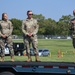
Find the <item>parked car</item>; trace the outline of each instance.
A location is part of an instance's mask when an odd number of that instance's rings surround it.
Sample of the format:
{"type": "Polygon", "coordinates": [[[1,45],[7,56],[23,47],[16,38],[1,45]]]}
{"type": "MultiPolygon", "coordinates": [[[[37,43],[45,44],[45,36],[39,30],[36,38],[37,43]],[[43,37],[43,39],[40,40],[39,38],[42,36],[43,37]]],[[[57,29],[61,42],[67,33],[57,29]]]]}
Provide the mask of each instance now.
{"type": "Polygon", "coordinates": [[[46,49],[44,50],[43,51],[42,55],[45,56],[46,56],[50,55],[50,51],[46,49]]]}
{"type": "Polygon", "coordinates": [[[30,48],[30,55],[33,56],[35,55],[33,48],[30,48]]]}
{"type": "Polygon", "coordinates": [[[10,53],[9,49],[6,43],[5,44],[5,55],[9,55],[10,53]]]}
{"type": "MultiPolygon", "coordinates": [[[[24,48],[24,44],[22,43],[13,43],[14,54],[19,56],[23,55],[23,53],[25,49],[24,48]]],[[[7,43],[5,43],[5,55],[10,55],[10,53],[9,49],[7,45],[7,43]]],[[[1,47],[0,49],[0,54],[1,52],[1,47]]]]}
{"type": "Polygon", "coordinates": [[[39,56],[42,56],[43,49],[40,49],[38,52],[39,56]]]}
{"type": "MultiPolygon", "coordinates": [[[[5,43],[5,55],[9,55],[10,53],[9,49],[7,45],[7,43],[5,43]]],[[[0,55],[1,53],[1,47],[0,49],[0,55]]]]}
{"type": "Polygon", "coordinates": [[[24,47],[24,43],[13,43],[14,54],[20,56],[22,56],[25,49],[24,47]]]}
{"type": "Polygon", "coordinates": [[[40,56],[46,56],[50,55],[50,50],[46,49],[39,49],[39,53],[38,51],[39,55],[40,56]]]}

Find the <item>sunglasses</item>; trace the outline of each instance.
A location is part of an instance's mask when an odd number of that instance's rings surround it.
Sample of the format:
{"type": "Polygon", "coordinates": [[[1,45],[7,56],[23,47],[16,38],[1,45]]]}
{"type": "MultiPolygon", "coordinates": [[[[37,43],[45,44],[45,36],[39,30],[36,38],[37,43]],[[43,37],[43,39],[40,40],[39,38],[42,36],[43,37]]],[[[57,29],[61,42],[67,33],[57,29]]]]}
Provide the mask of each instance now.
{"type": "Polygon", "coordinates": [[[27,14],[30,15],[34,15],[32,14],[27,14]]]}

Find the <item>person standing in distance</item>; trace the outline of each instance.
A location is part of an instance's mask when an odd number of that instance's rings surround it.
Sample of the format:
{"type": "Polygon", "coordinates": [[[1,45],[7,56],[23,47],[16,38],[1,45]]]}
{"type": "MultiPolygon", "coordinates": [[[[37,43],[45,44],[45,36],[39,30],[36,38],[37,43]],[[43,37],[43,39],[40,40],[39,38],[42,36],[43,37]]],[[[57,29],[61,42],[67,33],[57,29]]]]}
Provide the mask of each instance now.
{"type": "Polygon", "coordinates": [[[37,20],[32,18],[33,13],[31,12],[33,11],[29,10],[27,12],[27,17],[28,15],[27,19],[23,20],[22,25],[22,29],[24,41],[24,45],[25,45],[28,58],[27,62],[28,62],[32,61],[30,53],[30,45],[32,42],[32,46],[35,54],[35,60],[36,62],[40,61],[38,56],[38,52],[37,45],[38,44],[37,35],[39,27],[38,23],[37,25],[37,20]]]}
{"type": "Polygon", "coordinates": [[[11,61],[14,61],[14,52],[13,48],[12,35],[13,28],[12,23],[8,20],[8,16],[7,13],[3,13],[2,16],[2,20],[0,22],[0,41],[1,55],[1,61],[4,61],[5,51],[5,44],[6,42],[9,49],[11,58],[11,61]]]}
{"type": "Polygon", "coordinates": [[[72,19],[71,19],[70,23],[70,27],[72,39],[72,43],[74,48],[75,48],[75,10],[73,10],[73,14],[74,18],[72,19]]]}

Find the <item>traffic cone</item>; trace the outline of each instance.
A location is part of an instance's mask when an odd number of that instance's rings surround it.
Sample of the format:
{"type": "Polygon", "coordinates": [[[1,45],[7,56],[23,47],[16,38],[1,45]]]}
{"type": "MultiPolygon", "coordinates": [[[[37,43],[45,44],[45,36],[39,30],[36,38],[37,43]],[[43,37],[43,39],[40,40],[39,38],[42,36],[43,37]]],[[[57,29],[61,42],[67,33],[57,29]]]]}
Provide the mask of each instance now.
{"type": "Polygon", "coordinates": [[[62,51],[58,50],[58,58],[61,58],[61,52],[62,51]]]}
{"type": "Polygon", "coordinates": [[[75,51],[73,51],[73,54],[75,54],[75,51]]]}
{"type": "Polygon", "coordinates": [[[26,52],[25,50],[23,55],[26,56],[26,52]]]}
{"type": "Polygon", "coordinates": [[[63,51],[61,56],[63,57],[64,53],[63,51]]]}
{"type": "Polygon", "coordinates": [[[50,53],[50,58],[52,55],[50,51],[50,53]]]}

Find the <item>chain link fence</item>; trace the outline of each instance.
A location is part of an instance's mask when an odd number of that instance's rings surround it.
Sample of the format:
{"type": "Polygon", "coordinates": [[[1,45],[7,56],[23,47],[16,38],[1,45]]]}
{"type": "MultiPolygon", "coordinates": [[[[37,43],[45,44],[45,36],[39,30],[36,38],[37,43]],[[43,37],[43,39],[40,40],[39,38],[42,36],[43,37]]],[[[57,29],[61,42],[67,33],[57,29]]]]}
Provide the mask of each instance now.
{"type": "MultiPolygon", "coordinates": [[[[58,35],[37,35],[38,39],[71,39],[71,36],[70,36],[64,35],[66,36],[60,35],[62,36],[58,35]]],[[[13,35],[13,39],[23,39],[23,36],[13,35]]]]}

